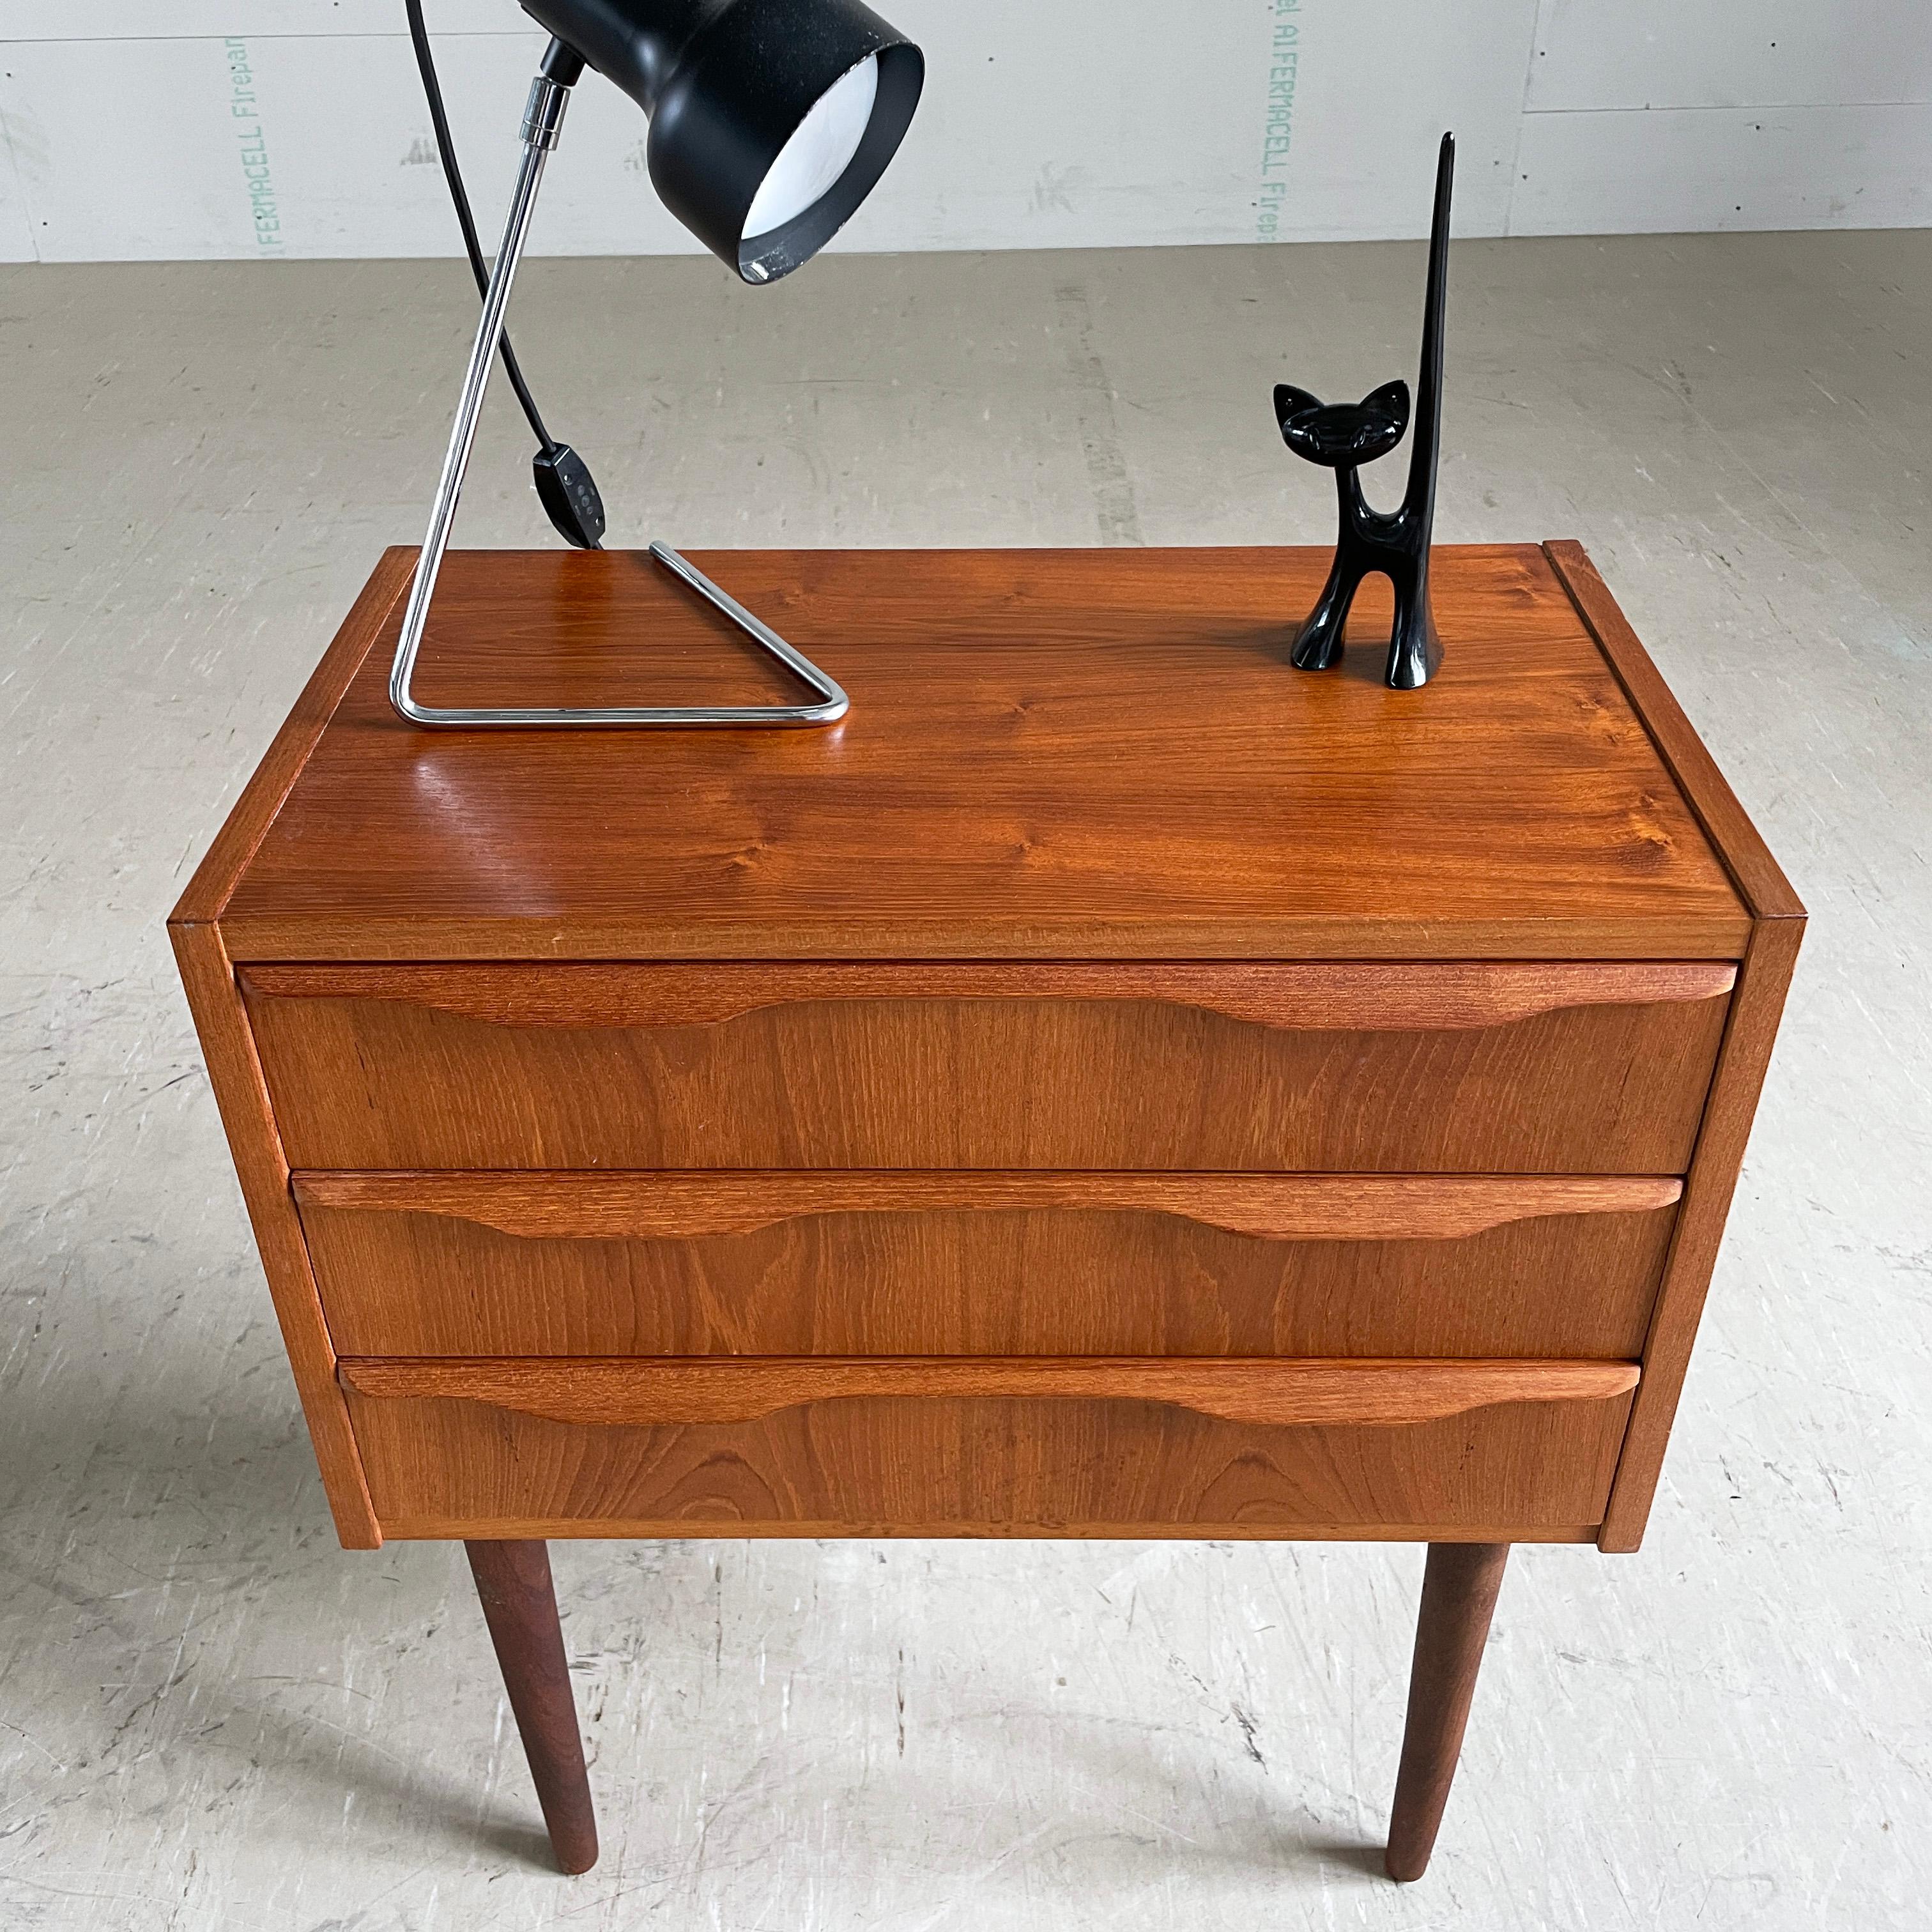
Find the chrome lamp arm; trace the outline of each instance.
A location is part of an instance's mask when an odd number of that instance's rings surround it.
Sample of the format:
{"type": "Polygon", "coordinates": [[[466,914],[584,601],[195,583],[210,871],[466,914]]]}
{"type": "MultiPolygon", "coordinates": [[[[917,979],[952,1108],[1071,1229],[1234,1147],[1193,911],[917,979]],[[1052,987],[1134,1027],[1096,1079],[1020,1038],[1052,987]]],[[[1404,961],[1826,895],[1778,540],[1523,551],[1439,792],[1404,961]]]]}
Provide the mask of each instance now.
{"type": "Polygon", "coordinates": [[[545,70],[533,81],[522,128],[523,156],[502,241],[490,275],[431,514],[406,605],[388,686],[389,701],[399,716],[412,725],[430,729],[800,727],[830,724],[846,716],[850,700],[837,682],[668,546],[653,542],[650,554],[795,675],[815,696],[815,701],[798,705],[743,706],[502,707],[433,706],[417,702],[410,689],[434,592],[451,532],[487,387],[501,338],[512,284],[525,247],[538,191],[549,154],[557,145],[570,86],[545,70]]]}

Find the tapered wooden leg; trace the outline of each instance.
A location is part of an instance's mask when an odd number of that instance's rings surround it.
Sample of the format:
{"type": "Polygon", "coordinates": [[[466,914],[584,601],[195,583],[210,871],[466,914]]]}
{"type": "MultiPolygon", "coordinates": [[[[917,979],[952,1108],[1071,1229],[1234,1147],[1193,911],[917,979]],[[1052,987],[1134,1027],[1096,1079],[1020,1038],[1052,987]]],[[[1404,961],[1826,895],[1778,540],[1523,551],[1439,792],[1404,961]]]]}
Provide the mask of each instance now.
{"type": "Polygon", "coordinates": [[[1402,1882],[1420,1879],[1427,1868],[1456,1769],[1475,1684],[1510,1545],[1439,1544],[1430,1546],[1419,1612],[1406,1728],[1385,1861],[1389,1876],[1402,1882]]]}
{"type": "Polygon", "coordinates": [[[584,1873],[596,1862],[598,1849],[595,1818],[556,1603],[547,1544],[542,1540],[471,1541],[465,1544],[469,1560],[556,1859],[565,1874],[584,1873]]]}

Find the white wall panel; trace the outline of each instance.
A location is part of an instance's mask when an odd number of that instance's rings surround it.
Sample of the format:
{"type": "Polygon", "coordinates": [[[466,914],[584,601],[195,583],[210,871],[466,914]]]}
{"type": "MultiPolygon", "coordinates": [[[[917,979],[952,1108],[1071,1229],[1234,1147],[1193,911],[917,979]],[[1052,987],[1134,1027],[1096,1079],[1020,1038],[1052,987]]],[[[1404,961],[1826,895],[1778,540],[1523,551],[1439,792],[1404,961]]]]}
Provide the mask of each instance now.
{"type": "MultiPolygon", "coordinates": [[[[1458,231],[1468,234],[1730,226],[1869,225],[1922,220],[1932,148],[1922,112],[1870,101],[1926,101],[1932,40],[1922,0],[885,0],[885,10],[925,44],[932,68],[927,96],[904,152],[838,245],[867,249],[1027,248],[1412,236],[1425,229],[1435,138],[1448,125],[1459,133],[1458,231]],[[1714,116],[1707,128],[1637,111],[1658,104],[1714,116]]],[[[457,244],[396,0],[0,0],[0,122],[16,178],[0,173],[0,254],[58,259],[440,255],[457,244]]],[[[645,122],[629,102],[593,77],[580,89],[536,226],[538,253],[666,253],[694,245],[657,206],[642,166],[645,122]]],[[[459,141],[485,230],[494,230],[514,163],[516,123],[542,38],[512,0],[427,0],[459,141]]]]}
{"type": "Polygon", "coordinates": [[[1700,232],[1744,229],[1932,226],[1932,106],[1876,106],[1538,114],[1526,116],[1511,230],[1520,233],[1700,232]]]}
{"type": "Polygon", "coordinates": [[[1422,234],[1427,228],[1436,143],[1445,126],[1457,127],[1463,159],[1459,226],[1495,230],[1503,214],[1534,0],[1466,0],[1453,22],[1432,8],[1417,22],[1417,58],[1386,89],[1378,113],[1362,112],[1362,82],[1392,21],[1412,12],[1406,0],[1372,0],[1348,8],[1288,0],[1192,10],[1181,32],[1168,9],[1070,1],[985,0],[968,11],[951,0],[903,0],[892,10],[926,47],[932,69],[914,137],[854,226],[854,240],[869,247],[1062,247],[1422,234]]]}
{"type": "Polygon", "coordinates": [[[1248,238],[1258,164],[1267,22],[1257,7],[1208,8],[1178,35],[1162,9],[1022,0],[881,0],[889,14],[924,46],[929,62],[926,94],[904,148],[852,226],[853,242],[868,247],[1037,248],[1184,241],[1196,235],[1248,238]],[[1228,111],[1230,76],[1246,88],[1248,112],[1228,111]]]}
{"type": "MultiPolygon", "coordinates": [[[[1403,86],[1384,88],[1374,116],[1361,112],[1361,83],[1402,0],[1345,10],[1292,0],[1216,7],[1176,36],[1170,16],[1079,0],[1042,9],[1035,0],[899,0],[894,14],[928,50],[928,89],[905,150],[839,245],[874,248],[1050,247],[1418,234],[1426,228],[1435,139],[1454,122],[1463,141],[1460,225],[1471,232],[1502,226],[1534,0],[1476,0],[1452,22],[1432,12],[1413,38],[1418,55],[1403,86]],[[1286,73],[1294,91],[1270,116],[1270,88],[1286,73]]],[[[8,120],[33,158],[22,176],[44,260],[451,253],[457,245],[407,40],[400,34],[250,33],[14,44],[8,120]],[[257,236],[250,200],[266,180],[276,220],[257,236]]],[[[643,166],[646,122],[626,98],[593,79],[580,88],[548,180],[532,243],[537,252],[668,252],[694,245],[656,204],[643,166]]],[[[542,38],[506,0],[496,0],[508,32],[437,35],[438,56],[464,162],[487,229],[507,194],[522,103],[542,38]]],[[[272,10],[280,18],[305,18],[307,5],[272,10]]],[[[211,18],[212,0],[186,10],[211,18]]]]}
{"type": "MultiPolygon", "coordinates": [[[[35,258],[36,252],[25,199],[5,127],[0,126],[0,262],[31,261],[35,258]]],[[[6,80],[4,74],[0,74],[0,115],[4,115],[6,80]]]]}
{"type": "MultiPolygon", "coordinates": [[[[1534,0],[1456,0],[1453,6],[1421,0],[1305,0],[1298,13],[1300,59],[1279,239],[1321,239],[1419,236],[1428,232],[1437,142],[1445,128],[1457,133],[1456,232],[1498,234],[1506,219],[1534,0]]],[[[1252,128],[1252,106],[1225,86],[1203,112],[1231,116],[1245,108],[1252,128]]]]}
{"type": "Polygon", "coordinates": [[[1527,104],[1532,111],[1616,108],[1882,104],[1932,101],[1932,14],[1924,0],[1726,0],[1726,4],[1696,4],[1690,0],[1542,0],[1527,104]]]}
{"type": "MultiPolygon", "coordinates": [[[[0,40],[89,40],[332,34],[400,34],[406,30],[402,0],[92,0],[83,7],[73,0],[0,0],[0,40]]],[[[423,0],[426,22],[434,34],[447,32],[520,32],[530,25],[515,0],[423,0]]]]}

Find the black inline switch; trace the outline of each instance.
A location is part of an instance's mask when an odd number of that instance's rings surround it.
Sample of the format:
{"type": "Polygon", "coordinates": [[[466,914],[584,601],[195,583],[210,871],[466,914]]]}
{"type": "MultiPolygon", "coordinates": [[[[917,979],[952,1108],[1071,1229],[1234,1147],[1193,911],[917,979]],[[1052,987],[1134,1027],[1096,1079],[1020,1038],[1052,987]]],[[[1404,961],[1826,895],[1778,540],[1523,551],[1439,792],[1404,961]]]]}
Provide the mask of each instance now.
{"type": "Polygon", "coordinates": [[[567,542],[580,549],[598,549],[607,526],[602,498],[586,463],[568,444],[558,443],[537,453],[533,460],[533,476],[537,492],[554,526],[567,542]]]}

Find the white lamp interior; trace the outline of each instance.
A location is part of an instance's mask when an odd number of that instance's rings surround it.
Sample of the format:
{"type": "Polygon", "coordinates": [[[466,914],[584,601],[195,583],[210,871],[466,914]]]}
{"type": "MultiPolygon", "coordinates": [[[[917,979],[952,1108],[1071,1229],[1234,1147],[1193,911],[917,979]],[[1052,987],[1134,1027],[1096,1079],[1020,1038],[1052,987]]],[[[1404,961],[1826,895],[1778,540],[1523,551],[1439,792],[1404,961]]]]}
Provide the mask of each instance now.
{"type": "Polygon", "coordinates": [[[820,97],[790,137],[758,190],[746,220],[743,235],[748,238],[770,233],[803,214],[835,184],[850,164],[870,123],[878,94],[878,62],[874,54],[848,71],[820,97]]]}

